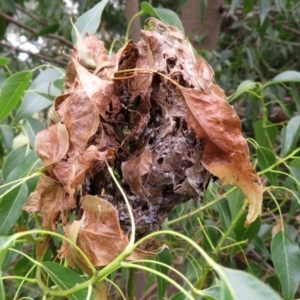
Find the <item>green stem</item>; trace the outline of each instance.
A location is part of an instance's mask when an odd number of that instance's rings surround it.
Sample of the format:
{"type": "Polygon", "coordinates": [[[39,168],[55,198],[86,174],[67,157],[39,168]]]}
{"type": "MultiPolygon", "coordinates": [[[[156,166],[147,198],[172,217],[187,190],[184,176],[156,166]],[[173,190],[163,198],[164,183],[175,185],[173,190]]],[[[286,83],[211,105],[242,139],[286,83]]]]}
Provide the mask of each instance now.
{"type": "Polygon", "coordinates": [[[32,278],[30,278],[19,276],[4,276],[3,275],[2,280],[20,280],[25,281],[31,283],[36,283],[36,279],[32,278]]]}
{"type": "Polygon", "coordinates": [[[129,269],[128,287],[128,299],[131,300],[135,300],[135,279],[136,269],[132,268],[129,269]]]}
{"type": "Polygon", "coordinates": [[[220,201],[221,200],[225,198],[237,188],[235,187],[233,187],[233,188],[226,192],[216,199],[203,206],[202,206],[190,213],[179,217],[168,222],[167,225],[171,225],[178,222],[190,217],[196,214],[197,214],[203,210],[204,210],[214,205],[220,201]]]}
{"type": "Polygon", "coordinates": [[[134,19],[140,15],[141,15],[145,12],[142,11],[140,11],[134,15],[131,19],[128,24],[126,33],[125,38],[125,42],[126,44],[129,38],[129,34],[131,26],[132,23],[134,19]]]}
{"type": "Polygon", "coordinates": [[[239,212],[231,223],[227,230],[222,236],[223,237],[219,240],[218,244],[214,250],[214,254],[217,255],[219,252],[224,242],[225,242],[229,235],[232,231],[236,225],[236,224],[240,218],[243,213],[245,208],[247,204],[246,201],[243,205],[242,209],[239,212]]]}

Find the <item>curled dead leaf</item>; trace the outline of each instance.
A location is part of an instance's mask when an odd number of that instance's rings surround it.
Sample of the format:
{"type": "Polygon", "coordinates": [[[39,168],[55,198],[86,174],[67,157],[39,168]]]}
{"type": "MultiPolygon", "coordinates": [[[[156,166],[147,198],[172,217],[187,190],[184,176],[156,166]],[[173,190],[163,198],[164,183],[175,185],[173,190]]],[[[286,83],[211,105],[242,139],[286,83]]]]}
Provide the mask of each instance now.
{"type": "Polygon", "coordinates": [[[69,135],[67,129],[65,125],[61,123],[56,124],[49,127],[49,128],[38,133],[35,142],[35,149],[37,154],[41,159],[46,166],[50,165],[61,160],[66,154],[68,150],[69,146],[69,135]]]}
{"type": "Polygon", "coordinates": [[[202,91],[182,88],[182,92],[185,98],[188,108],[188,112],[186,118],[188,125],[193,129],[197,136],[203,138],[205,142],[205,146],[203,156],[201,161],[207,170],[222,180],[225,185],[227,183],[235,185],[241,189],[249,201],[249,211],[246,221],[246,225],[254,221],[261,210],[263,189],[260,179],[252,167],[249,160],[249,151],[247,143],[242,135],[240,121],[234,109],[222,98],[202,91]]]}

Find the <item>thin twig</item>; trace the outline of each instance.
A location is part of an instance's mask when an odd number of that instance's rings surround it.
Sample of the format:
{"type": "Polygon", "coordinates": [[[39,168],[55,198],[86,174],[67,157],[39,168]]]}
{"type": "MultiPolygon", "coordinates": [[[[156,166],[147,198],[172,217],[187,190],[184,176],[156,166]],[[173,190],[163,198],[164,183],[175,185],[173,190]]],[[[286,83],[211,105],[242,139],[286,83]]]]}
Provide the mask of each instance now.
{"type": "MultiPolygon", "coordinates": [[[[1,16],[9,22],[14,24],[21,28],[22,28],[35,35],[39,33],[39,31],[14,19],[14,18],[0,11],[0,16],[1,16]]],[[[43,36],[51,39],[57,40],[66,46],[70,48],[73,48],[73,44],[69,41],[55,34],[47,34],[43,36]]]]}
{"type": "Polygon", "coordinates": [[[17,9],[20,10],[20,11],[28,16],[32,19],[43,25],[48,26],[50,25],[45,21],[39,18],[38,17],[22,7],[21,5],[17,4],[15,4],[17,9]]]}
{"type": "Polygon", "coordinates": [[[36,57],[42,60],[53,63],[60,66],[65,67],[67,66],[67,62],[65,61],[58,60],[54,58],[49,57],[39,53],[35,53],[28,50],[23,49],[12,45],[3,41],[0,41],[0,45],[8,48],[20,53],[26,53],[31,56],[36,57]]]}

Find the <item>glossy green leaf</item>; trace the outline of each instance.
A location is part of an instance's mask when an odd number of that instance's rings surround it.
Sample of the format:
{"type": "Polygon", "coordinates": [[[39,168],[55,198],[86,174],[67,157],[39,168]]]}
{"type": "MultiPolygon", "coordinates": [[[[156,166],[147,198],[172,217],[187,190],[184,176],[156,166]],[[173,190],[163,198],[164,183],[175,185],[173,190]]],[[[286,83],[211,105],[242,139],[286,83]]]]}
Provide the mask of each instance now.
{"type": "Polygon", "coordinates": [[[32,72],[28,71],[22,71],[11,76],[5,81],[2,87],[2,92],[0,96],[0,122],[15,108],[27,87],[32,76],[32,72]]]}
{"type": "Polygon", "coordinates": [[[300,277],[300,250],[298,244],[294,241],[290,239],[284,231],[281,231],[276,234],[272,240],[271,247],[271,255],[274,266],[278,277],[281,283],[282,289],[282,293],[285,300],[291,300],[293,299],[299,285],[300,277]]]}
{"type": "Polygon", "coordinates": [[[23,158],[22,163],[19,163],[15,168],[11,170],[5,182],[5,183],[12,182],[12,181],[27,177],[29,175],[35,172],[37,168],[38,165],[39,167],[40,160],[36,154],[35,152],[31,151],[23,158]]]}
{"type": "Polygon", "coordinates": [[[230,226],[231,222],[230,210],[229,208],[228,201],[221,201],[217,203],[218,210],[221,220],[223,230],[224,229],[228,228],[230,226]]]}
{"type": "Polygon", "coordinates": [[[47,83],[47,87],[42,89],[43,92],[50,93],[48,94],[54,95],[56,94],[55,89],[53,91],[53,82],[58,79],[63,78],[64,78],[64,70],[63,70],[59,68],[47,68],[40,72],[38,76],[34,79],[30,87],[30,89],[34,89],[37,91],[41,90],[41,88],[37,88],[40,86],[44,83],[47,83]]]}
{"type": "MultiPolygon", "coordinates": [[[[3,71],[3,70],[0,69],[0,89],[2,89],[2,87],[4,83],[6,80],[6,75],[3,71]]],[[[1,94],[1,91],[0,92],[1,94]]]]}
{"type": "MultiPolygon", "coordinates": [[[[164,296],[168,283],[165,279],[160,276],[156,276],[158,290],[157,288],[158,295],[158,299],[160,300],[164,300],[164,296]]],[[[170,249],[165,249],[157,255],[156,260],[167,265],[171,265],[171,254],[169,250],[170,249]]],[[[169,269],[168,268],[161,265],[156,264],[155,266],[157,271],[165,275],[168,275],[169,271],[169,269]]]]}
{"type": "MultiPolygon", "coordinates": [[[[245,196],[240,189],[235,189],[234,191],[227,196],[229,208],[230,209],[231,219],[233,220],[241,210],[244,203],[245,197],[245,196]]],[[[233,187],[229,187],[225,189],[229,189],[233,187]]]]}
{"type": "Polygon", "coordinates": [[[268,0],[258,0],[258,8],[259,12],[260,24],[261,25],[264,23],[265,19],[267,16],[271,6],[270,5],[270,1],[268,0]]]}
{"type": "Polygon", "coordinates": [[[214,221],[212,220],[206,219],[203,224],[204,226],[203,231],[204,229],[206,234],[203,234],[203,247],[205,247],[207,249],[211,249],[211,245],[212,243],[213,247],[216,247],[219,241],[221,234],[218,227],[214,221]]]}
{"type": "Polygon", "coordinates": [[[299,115],[290,119],[290,120],[287,125],[285,136],[285,138],[282,142],[282,150],[281,155],[282,157],[286,156],[289,152],[294,150],[298,141],[300,137],[300,117],[299,115]]]}
{"type": "Polygon", "coordinates": [[[37,133],[45,129],[44,125],[38,120],[34,118],[29,117],[25,119],[22,125],[22,128],[24,132],[27,136],[30,142],[31,147],[34,149],[34,144],[37,133]]]}
{"type": "Polygon", "coordinates": [[[32,152],[33,151],[25,147],[21,147],[16,149],[15,149],[9,153],[4,162],[2,173],[4,180],[5,181],[6,181],[8,176],[11,171],[15,168],[24,160],[25,156],[32,152]]]}
{"type": "Polygon", "coordinates": [[[221,278],[221,300],[267,300],[281,300],[281,297],[273,290],[269,286],[250,274],[242,271],[234,270],[219,266],[224,274],[224,278],[221,278]]]}
{"type": "Polygon", "coordinates": [[[1,268],[6,255],[8,248],[13,246],[14,244],[14,240],[12,236],[0,236],[0,270],[1,268]]]}
{"type": "Polygon", "coordinates": [[[289,82],[300,82],[300,72],[291,70],[283,72],[282,72],[272,79],[271,83],[289,82]]]}
{"type": "Polygon", "coordinates": [[[30,86],[24,97],[24,99],[16,114],[15,120],[14,121],[15,123],[39,111],[48,107],[53,104],[53,100],[56,96],[60,95],[61,91],[56,88],[53,83],[56,80],[64,77],[64,73],[59,69],[48,68],[42,71],[34,80],[30,86]]]}
{"type": "Polygon", "coordinates": [[[253,239],[258,235],[261,225],[261,218],[259,217],[247,227],[244,226],[246,219],[247,213],[245,210],[242,215],[237,222],[235,227],[234,228],[235,238],[236,236],[236,241],[252,240],[253,239]]]}
{"type": "Polygon", "coordinates": [[[26,184],[17,187],[2,197],[0,197],[0,203],[1,207],[0,214],[0,235],[6,235],[10,230],[16,223],[22,212],[22,208],[28,196],[28,189],[26,184]]]}
{"type": "Polygon", "coordinates": [[[13,129],[9,126],[7,122],[7,118],[3,120],[1,125],[0,126],[0,139],[2,143],[8,151],[11,151],[12,149],[13,144],[13,140],[15,136],[15,133],[13,129]]]}
{"type": "Polygon", "coordinates": [[[142,2],[141,5],[141,9],[144,13],[148,13],[152,16],[159,18],[164,24],[175,26],[183,32],[184,32],[184,29],[182,23],[177,14],[173,11],[169,9],[163,8],[155,8],[151,6],[152,5],[147,2],[142,2]]]}
{"type": "Polygon", "coordinates": [[[291,173],[295,179],[298,183],[298,189],[300,192],[300,169],[296,167],[290,166],[289,165],[289,169],[291,173]]]}
{"type": "Polygon", "coordinates": [[[44,97],[37,93],[33,92],[27,92],[22,103],[16,114],[15,122],[17,122],[30,116],[39,111],[48,107],[53,104],[53,102],[44,97]]]}
{"type": "Polygon", "coordinates": [[[258,254],[259,254],[265,258],[270,258],[270,253],[266,245],[263,241],[261,237],[257,236],[256,238],[252,240],[252,244],[253,244],[258,254]]]}
{"type": "Polygon", "coordinates": [[[212,287],[202,290],[202,292],[205,298],[203,299],[208,300],[219,300],[221,297],[221,287],[219,286],[210,286],[212,287]]]}
{"type": "Polygon", "coordinates": [[[60,78],[62,79],[58,79],[53,82],[53,84],[56,88],[62,92],[64,91],[65,85],[64,86],[65,82],[64,78],[60,78]]]}
{"type": "Polygon", "coordinates": [[[0,66],[6,66],[8,63],[8,59],[5,57],[0,57],[0,66]]]}
{"type": "MultiPolygon", "coordinates": [[[[272,165],[276,162],[276,157],[273,151],[263,147],[258,147],[257,150],[258,165],[262,171],[266,169],[272,165]]],[[[274,172],[268,172],[263,174],[266,175],[271,184],[275,186],[278,186],[278,174],[274,172]]],[[[274,170],[274,171],[278,169],[277,167],[273,167],[272,170],[274,170]]]]}
{"type": "MultiPolygon", "coordinates": [[[[48,262],[43,262],[43,267],[44,271],[48,273],[48,274],[56,285],[62,290],[65,290],[73,287],[80,283],[84,283],[84,280],[80,275],[73,271],[63,266],[53,262],[47,261],[48,262]]],[[[70,299],[77,300],[86,300],[87,298],[87,289],[85,289],[77,292],[70,296],[70,299]]]]}
{"type": "Polygon", "coordinates": [[[263,120],[259,120],[254,123],[254,127],[255,139],[260,146],[263,147],[273,150],[274,143],[278,134],[278,130],[276,126],[273,123],[269,122],[263,122],[263,120]]]}
{"type": "MultiPolygon", "coordinates": [[[[92,8],[80,16],[77,20],[75,24],[75,26],[80,33],[83,38],[87,32],[94,34],[97,30],[100,24],[103,10],[108,2],[108,0],[102,0],[92,8]]],[[[76,34],[74,28],[72,30],[72,41],[75,46],[76,43],[76,34]]]]}
{"type": "Polygon", "coordinates": [[[230,98],[231,101],[239,97],[243,94],[247,92],[256,88],[257,87],[257,83],[250,80],[246,80],[242,82],[241,82],[238,87],[236,91],[230,98]]]}

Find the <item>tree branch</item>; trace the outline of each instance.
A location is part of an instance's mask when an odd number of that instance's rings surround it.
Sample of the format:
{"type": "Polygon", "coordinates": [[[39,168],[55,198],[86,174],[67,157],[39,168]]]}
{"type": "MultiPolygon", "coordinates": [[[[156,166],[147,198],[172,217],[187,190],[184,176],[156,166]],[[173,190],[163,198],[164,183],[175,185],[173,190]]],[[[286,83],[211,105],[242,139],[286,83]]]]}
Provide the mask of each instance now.
{"type": "Polygon", "coordinates": [[[65,67],[67,66],[67,62],[65,61],[58,60],[54,58],[48,57],[39,53],[35,53],[28,50],[23,49],[12,45],[3,41],[0,41],[0,45],[8,48],[20,53],[25,53],[31,56],[36,57],[42,60],[53,63],[60,66],[65,67]]]}
{"type": "Polygon", "coordinates": [[[26,10],[20,5],[16,3],[16,5],[15,3],[17,9],[21,11],[23,13],[30,17],[32,19],[43,25],[48,26],[50,25],[45,21],[41,19],[40,19],[30,12],[26,10]]]}
{"type": "MultiPolygon", "coordinates": [[[[39,31],[34,29],[29,26],[22,23],[16,20],[10,16],[0,11],[0,16],[1,16],[9,22],[14,24],[21,28],[22,28],[28,31],[34,35],[36,35],[40,32],[39,31]]],[[[43,37],[49,38],[60,41],[61,43],[70,48],[73,48],[73,44],[69,41],[57,35],[53,34],[47,34],[43,37]]]]}

